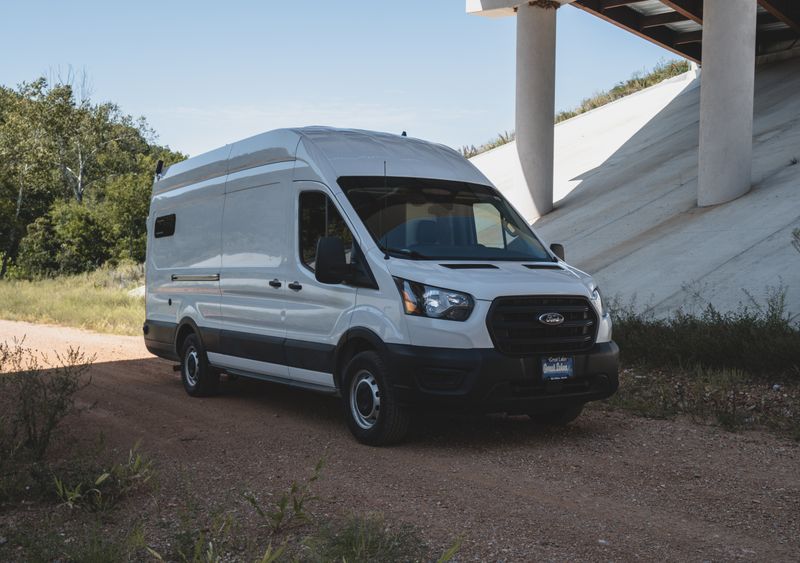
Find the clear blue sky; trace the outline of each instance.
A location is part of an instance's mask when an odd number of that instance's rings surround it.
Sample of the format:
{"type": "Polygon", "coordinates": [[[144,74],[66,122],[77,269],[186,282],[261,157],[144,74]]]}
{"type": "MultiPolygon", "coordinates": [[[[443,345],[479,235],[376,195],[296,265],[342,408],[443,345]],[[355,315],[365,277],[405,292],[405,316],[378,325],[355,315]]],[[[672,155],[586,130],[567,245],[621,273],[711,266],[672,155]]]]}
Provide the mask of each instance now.
{"type": "MultiPolygon", "coordinates": [[[[71,67],[88,72],[95,101],[116,101],[126,113],[145,116],[163,144],[192,155],[253,134],[279,127],[318,124],[401,132],[455,146],[484,143],[499,132],[514,129],[515,18],[492,19],[465,15],[465,0],[412,0],[150,1],[125,2],[16,0],[4,2],[0,22],[0,83],[10,86],[71,67]]],[[[558,11],[557,109],[567,109],[593,93],[674,56],[668,52],[568,5],[558,11]]]]}

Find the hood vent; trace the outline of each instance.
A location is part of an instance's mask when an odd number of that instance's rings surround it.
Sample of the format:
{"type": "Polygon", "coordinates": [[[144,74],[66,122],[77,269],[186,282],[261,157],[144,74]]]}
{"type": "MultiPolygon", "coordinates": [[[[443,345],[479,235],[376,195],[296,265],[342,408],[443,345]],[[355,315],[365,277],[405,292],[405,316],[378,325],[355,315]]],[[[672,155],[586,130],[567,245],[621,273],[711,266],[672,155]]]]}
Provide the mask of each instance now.
{"type": "Polygon", "coordinates": [[[497,266],[490,264],[482,264],[480,263],[470,264],[439,264],[442,266],[447,268],[456,270],[467,269],[498,269],[497,266]]]}
{"type": "Polygon", "coordinates": [[[540,264],[524,264],[523,267],[533,270],[538,270],[542,269],[547,270],[562,270],[563,268],[557,264],[552,264],[542,263],[540,264]]]}

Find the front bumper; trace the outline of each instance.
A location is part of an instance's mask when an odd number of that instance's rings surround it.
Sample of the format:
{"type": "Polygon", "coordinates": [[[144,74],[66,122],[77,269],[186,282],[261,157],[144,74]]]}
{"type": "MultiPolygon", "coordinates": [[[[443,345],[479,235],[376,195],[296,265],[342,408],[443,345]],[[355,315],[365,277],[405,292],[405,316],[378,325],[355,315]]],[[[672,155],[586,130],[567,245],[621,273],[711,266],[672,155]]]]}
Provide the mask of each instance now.
{"type": "Polygon", "coordinates": [[[394,391],[400,403],[408,407],[425,410],[457,410],[479,412],[506,412],[510,414],[545,412],[609,397],[618,389],[618,347],[614,342],[598,343],[586,353],[574,355],[574,374],[572,378],[560,381],[543,381],[540,356],[515,357],[502,354],[493,349],[463,349],[437,348],[392,344],[388,345],[388,359],[394,391]]]}

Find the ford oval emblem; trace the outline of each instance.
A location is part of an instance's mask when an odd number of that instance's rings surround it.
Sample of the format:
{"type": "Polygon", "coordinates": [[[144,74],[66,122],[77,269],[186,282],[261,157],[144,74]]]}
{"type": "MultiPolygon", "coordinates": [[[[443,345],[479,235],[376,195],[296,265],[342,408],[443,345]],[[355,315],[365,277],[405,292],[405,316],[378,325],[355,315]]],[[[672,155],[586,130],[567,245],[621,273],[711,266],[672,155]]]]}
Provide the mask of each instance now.
{"type": "Polygon", "coordinates": [[[539,316],[538,319],[541,323],[550,326],[556,326],[562,324],[565,320],[564,316],[559,313],[553,312],[548,312],[550,313],[545,313],[539,316]]]}

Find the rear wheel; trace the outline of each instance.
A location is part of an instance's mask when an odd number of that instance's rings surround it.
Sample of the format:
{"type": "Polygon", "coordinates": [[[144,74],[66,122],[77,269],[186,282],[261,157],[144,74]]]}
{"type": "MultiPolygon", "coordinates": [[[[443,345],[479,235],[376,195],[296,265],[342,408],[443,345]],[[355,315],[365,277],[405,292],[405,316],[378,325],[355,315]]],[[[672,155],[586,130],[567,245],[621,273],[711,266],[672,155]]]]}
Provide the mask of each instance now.
{"type": "Polygon", "coordinates": [[[186,392],[191,396],[208,396],[217,393],[219,382],[219,372],[215,370],[209,365],[205,351],[197,335],[191,334],[185,340],[181,349],[181,378],[186,392]]]}
{"type": "Polygon", "coordinates": [[[342,389],[345,416],[349,428],[357,440],[368,445],[379,446],[398,442],[404,438],[408,431],[410,418],[406,410],[398,406],[388,382],[388,371],[382,359],[376,352],[368,351],[355,355],[345,368],[342,389]]]}
{"type": "Polygon", "coordinates": [[[583,404],[566,407],[554,411],[535,413],[529,413],[529,417],[534,423],[546,425],[561,426],[565,426],[572,422],[579,417],[583,409],[583,404]]]}

